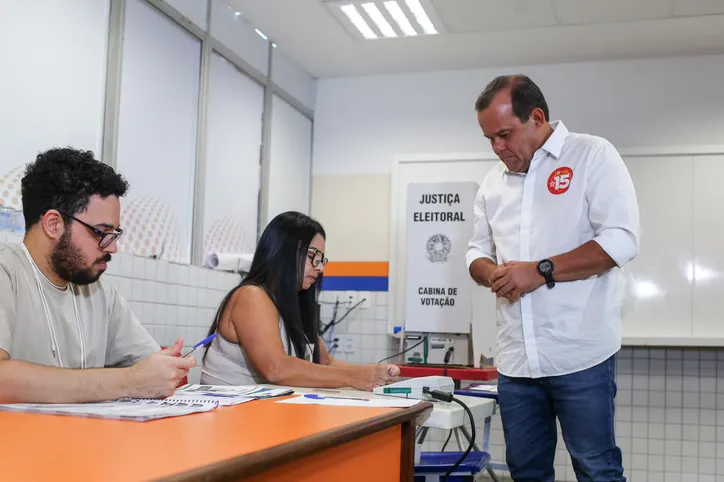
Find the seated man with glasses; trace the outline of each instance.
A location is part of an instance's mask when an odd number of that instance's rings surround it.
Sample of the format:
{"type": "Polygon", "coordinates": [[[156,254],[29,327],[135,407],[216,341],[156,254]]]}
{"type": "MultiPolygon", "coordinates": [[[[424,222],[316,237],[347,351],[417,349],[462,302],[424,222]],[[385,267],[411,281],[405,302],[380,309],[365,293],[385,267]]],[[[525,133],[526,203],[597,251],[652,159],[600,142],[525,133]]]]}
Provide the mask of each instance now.
{"type": "Polygon", "coordinates": [[[123,232],[120,228],[120,199],[128,189],[128,183],[110,167],[94,159],[92,152],[63,148],[41,153],[28,167],[21,183],[22,201],[27,230],[22,244],[0,244],[0,402],[69,403],[109,400],[125,397],[159,398],[171,395],[180,381],[196,363],[194,357],[178,358],[182,341],[163,351],[132,314],[128,306],[115,289],[100,279],[117,248],[116,242],[123,232]]]}

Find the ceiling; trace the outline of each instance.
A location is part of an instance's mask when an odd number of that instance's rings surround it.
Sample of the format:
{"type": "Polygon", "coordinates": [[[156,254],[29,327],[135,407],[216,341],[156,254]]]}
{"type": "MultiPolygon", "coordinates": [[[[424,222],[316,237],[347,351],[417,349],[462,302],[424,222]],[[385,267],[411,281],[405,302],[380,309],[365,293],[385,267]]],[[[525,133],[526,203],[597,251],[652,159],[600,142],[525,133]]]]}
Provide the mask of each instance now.
{"type": "Polygon", "coordinates": [[[446,31],[439,35],[362,41],[354,39],[320,0],[225,0],[315,77],[328,77],[540,64],[724,53],[724,0],[429,0],[446,31]]]}

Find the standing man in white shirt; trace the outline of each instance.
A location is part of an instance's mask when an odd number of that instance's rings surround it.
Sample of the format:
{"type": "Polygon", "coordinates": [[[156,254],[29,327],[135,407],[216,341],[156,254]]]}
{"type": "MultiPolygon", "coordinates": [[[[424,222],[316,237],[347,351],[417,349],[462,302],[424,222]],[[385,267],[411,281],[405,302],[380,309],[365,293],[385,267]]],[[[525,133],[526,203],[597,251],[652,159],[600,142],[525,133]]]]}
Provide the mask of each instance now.
{"type": "Polygon", "coordinates": [[[497,297],[499,400],[507,450],[507,464],[515,482],[553,482],[558,418],[578,481],[613,482],[624,481],[621,451],[616,444],[614,432],[614,400],[616,394],[614,356],[621,346],[621,321],[622,289],[619,269],[637,255],[639,242],[639,214],[634,186],[622,158],[609,142],[599,137],[569,132],[562,122],[549,122],[549,110],[540,88],[525,75],[496,77],[485,89],[475,103],[479,125],[501,162],[483,180],[475,202],[475,229],[466,259],[474,281],[491,289],[497,297]]]}

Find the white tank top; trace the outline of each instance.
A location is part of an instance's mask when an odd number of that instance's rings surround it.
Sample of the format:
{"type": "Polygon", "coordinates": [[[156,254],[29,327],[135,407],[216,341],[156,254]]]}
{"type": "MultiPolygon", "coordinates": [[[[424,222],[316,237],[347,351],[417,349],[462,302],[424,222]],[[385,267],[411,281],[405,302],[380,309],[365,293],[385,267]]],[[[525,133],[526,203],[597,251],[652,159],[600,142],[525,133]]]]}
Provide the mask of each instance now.
{"type": "MultiPolygon", "coordinates": [[[[201,384],[214,385],[253,385],[270,383],[254,366],[242,347],[225,339],[217,329],[217,335],[209,347],[203,362],[200,380],[201,384]]],[[[279,323],[280,336],[286,353],[291,356],[296,356],[296,350],[288,342],[287,333],[283,321],[280,316],[279,323]]],[[[313,344],[306,344],[305,360],[312,362],[312,356],[314,348],[313,344]]]]}

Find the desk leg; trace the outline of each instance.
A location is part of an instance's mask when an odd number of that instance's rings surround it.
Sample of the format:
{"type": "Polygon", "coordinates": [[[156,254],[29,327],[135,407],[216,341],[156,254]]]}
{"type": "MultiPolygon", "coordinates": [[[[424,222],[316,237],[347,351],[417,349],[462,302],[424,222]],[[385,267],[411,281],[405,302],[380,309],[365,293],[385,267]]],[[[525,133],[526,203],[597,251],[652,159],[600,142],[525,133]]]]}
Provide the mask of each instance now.
{"type": "MultiPolygon", "coordinates": [[[[468,444],[472,439],[472,438],[466,427],[460,425],[459,429],[463,434],[464,438],[468,441],[468,444]]],[[[473,443],[473,450],[476,451],[480,451],[480,449],[476,442],[474,445],[473,443]]],[[[487,447],[485,447],[486,443],[486,441],[484,438],[484,446],[483,451],[487,452],[487,447]]]]}
{"type": "MultiPolygon", "coordinates": [[[[491,422],[491,418],[487,417],[485,420],[483,435],[483,452],[489,453],[489,445],[491,422]]],[[[495,482],[499,482],[499,480],[493,469],[489,464],[486,469],[491,478],[495,482]]],[[[470,442],[471,438],[470,434],[464,426],[461,426],[460,429],[466,439],[470,442]]],[[[480,451],[476,443],[472,448],[476,451],[480,451]]]]}
{"type": "Polygon", "coordinates": [[[414,482],[414,477],[415,453],[416,428],[414,419],[402,424],[401,463],[400,482],[414,482]]]}
{"type": "Polygon", "coordinates": [[[462,440],[460,436],[460,428],[462,428],[463,427],[459,427],[452,430],[455,436],[458,447],[461,452],[465,451],[467,447],[463,448],[463,445],[462,440]]]}
{"type": "Polygon", "coordinates": [[[491,478],[494,482],[500,482],[500,481],[490,465],[488,465],[487,469],[486,469],[491,478]]]}
{"type": "Polygon", "coordinates": [[[484,451],[489,453],[489,446],[491,426],[491,417],[487,417],[485,420],[484,426],[483,443],[483,449],[484,451]]]}

